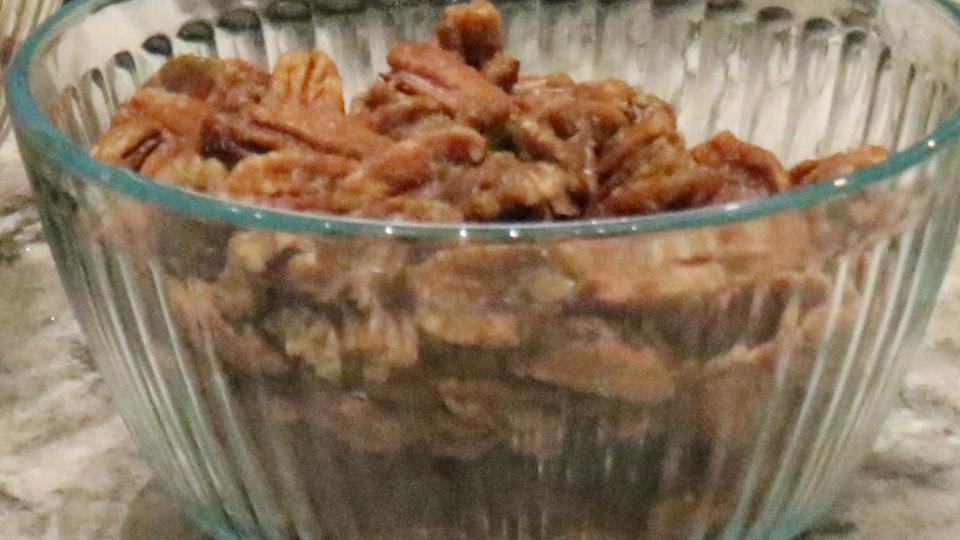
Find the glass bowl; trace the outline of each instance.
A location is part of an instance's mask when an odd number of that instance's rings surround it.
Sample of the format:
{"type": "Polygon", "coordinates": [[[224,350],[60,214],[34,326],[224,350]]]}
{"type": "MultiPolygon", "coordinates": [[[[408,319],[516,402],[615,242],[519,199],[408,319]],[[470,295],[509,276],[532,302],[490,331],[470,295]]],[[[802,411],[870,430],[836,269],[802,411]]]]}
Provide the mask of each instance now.
{"type": "MultiPolygon", "coordinates": [[[[0,80],[4,80],[8,65],[18,44],[26,37],[27,33],[42,21],[60,5],[60,0],[0,0],[0,80]]],[[[7,106],[4,89],[0,86],[0,144],[6,139],[10,129],[7,106]]]]}
{"type": "Polygon", "coordinates": [[[957,170],[960,16],[951,3],[936,0],[730,1],[645,0],[502,2],[510,49],[530,72],[567,71],[579,78],[620,77],[674,102],[691,144],[723,128],[777,152],[786,163],[867,143],[887,145],[893,154],[881,164],[765,200],[645,217],[535,224],[418,224],[300,214],[224,201],[170,187],[90,159],[87,149],[109,126],[110,113],[172,54],[240,56],[266,68],[286,49],[320,48],[336,58],[350,96],[374,79],[392,42],[428,34],[442,2],[88,0],[73,3],[36,31],[15,58],[7,85],[15,128],[61,277],[120,412],[162,482],[196,524],[219,539],[791,538],[826,513],[874,440],[930,315],[954,243],[960,207],[957,170]]]}

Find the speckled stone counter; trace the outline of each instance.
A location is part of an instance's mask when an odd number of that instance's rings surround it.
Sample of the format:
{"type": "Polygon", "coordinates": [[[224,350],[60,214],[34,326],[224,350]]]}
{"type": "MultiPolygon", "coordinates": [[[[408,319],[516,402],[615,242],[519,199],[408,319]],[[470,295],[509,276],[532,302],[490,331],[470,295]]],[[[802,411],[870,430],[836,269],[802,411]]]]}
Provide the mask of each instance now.
{"type": "MultiPolygon", "coordinates": [[[[0,149],[0,540],[202,540],[179,515],[156,485],[118,417],[110,409],[106,388],[96,373],[59,282],[32,205],[27,183],[14,146],[9,142],[0,149]]],[[[807,536],[812,540],[856,539],[873,540],[954,540],[960,537],[960,258],[955,258],[934,318],[899,402],[872,454],[829,520],[807,536]]]]}

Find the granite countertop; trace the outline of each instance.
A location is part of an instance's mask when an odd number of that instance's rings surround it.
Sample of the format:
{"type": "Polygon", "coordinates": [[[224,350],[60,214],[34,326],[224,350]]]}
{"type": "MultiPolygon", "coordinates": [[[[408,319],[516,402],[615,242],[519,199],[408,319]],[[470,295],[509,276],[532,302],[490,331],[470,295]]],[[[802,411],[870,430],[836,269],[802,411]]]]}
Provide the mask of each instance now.
{"type": "MultiPolygon", "coordinates": [[[[200,540],[205,538],[189,528],[154,482],[118,417],[111,412],[106,387],[92,366],[92,360],[62,290],[30,198],[29,189],[13,143],[9,141],[0,148],[0,540],[200,540]]],[[[960,330],[960,264],[960,257],[955,257],[932,324],[895,410],[886,425],[876,447],[831,518],[808,536],[809,540],[863,539],[876,540],[952,540],[960,537],[960,330]]]]}

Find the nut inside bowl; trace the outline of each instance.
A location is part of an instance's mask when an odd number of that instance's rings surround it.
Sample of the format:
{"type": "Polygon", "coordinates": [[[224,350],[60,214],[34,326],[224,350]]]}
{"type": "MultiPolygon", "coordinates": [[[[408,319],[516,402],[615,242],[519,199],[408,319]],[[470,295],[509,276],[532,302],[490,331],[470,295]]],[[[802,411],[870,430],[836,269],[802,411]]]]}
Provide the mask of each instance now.
{"type": "Polygon", "coordinates": [[[708,1],[502,2],[507,48],[530,73],[566,72],[578,80],[616,77],[672,102],[691,144],[725,129],[771,150],[786,163],[873,143],[891,149],[891,157],[870,167],[763,199],[660,214],[536,223],[422,223],[291,212],[192,193],[92,159],[88,149],[108,131],[111,114],[173,55],[240,57],[266,70],[287,50],[321,49],[337,61],[348,100],[386,71],[385,54],[399,40],[426,39],[445,7],[442,3],[204,2],[87,0],[66,8],[28,40],[12,66],[8,87],[15,128],[65,286],[124,418],[165,485],[199,526],[222,538],[790,538],[824,514],[876,435],[928,318],[956,235],[958,184],[955,180],[960,24],[955,7],[939,1],[712,2],[708,1]]]}

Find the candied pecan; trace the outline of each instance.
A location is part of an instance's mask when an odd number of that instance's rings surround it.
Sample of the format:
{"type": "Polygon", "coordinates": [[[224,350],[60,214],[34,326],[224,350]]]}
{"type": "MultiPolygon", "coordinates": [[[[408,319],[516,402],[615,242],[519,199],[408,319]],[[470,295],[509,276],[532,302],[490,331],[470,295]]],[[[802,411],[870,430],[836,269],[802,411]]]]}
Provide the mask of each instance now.
{"type": "Polygon", "coordinates": [[[717,292],[731,286],[733,277],[718,262],[662,263],[654,265],[656,248],[640,239],[629,238],[594,241],[576,241],[564,242],[557,247],[557,255],[572,276],[582,295],[601,304],[613,306],[648,305],[699,295],[717,292]]]}
{"type": "Polygon", "coordinates": [[[416,326],[411,316],[402,312],[389,311],[377,305],[367,314],[350,313],[344,317],[340,334],[340,341],[342,352],[362,357],[362,369],[365,381],[382,382],[386,380],[392,370],[413,366],[418,361],[418,336],[416,326]]]}
{"type": "Polygon", "coordinates": [[[474,0],[470,3],[451,6],[445,9],[442,22],[438,26],[435,32],[439,43],[443,48],[460,54],[468,64],[478,69],[482,67],[497,53],[501,51],[504,45],[504,34],[501,17],[495,6],[487,0],[474,0]]]}
{"type": "Polygon", "coordinates": [[[314,106],[344,112],[344,105],[341,79],[336,66],[329,56],[319,51],[290,51],[279,57],[273,70],[268,98],[280,101],[290,101],[303,106],[314,106]]]}
{"type": "Polygon", "coordinates": [[[570,343],[536,358],[518,362],[512,369],[517,375],[581,392],[638,403],[658,403],[669,399],[674,396],[676,383],[663,354],[650,350],[637,350],[623,343],[611,340],[603,340],[593,343],[570,343]]]}
{"type": "Polygon", "coordinates": [[[660,109],[661,113],[670,108],[668,104],[651,96],[639,94],[635,89],[623,81],[616,79],[600,79],[602,80],[587,81],[579,83],[574,86],[574,94],[577,98],[608,105],[618,111],[630,120],[634,120],[637,114],[651,107],[660,109]]]}
{"type": "Polygon", "coordinates": [[[200,57],[192,55],[183,55],[166,62],[144,86],[160,86],[169,92],[188,95],[197,99],[204,100],[211,96],[220,84],[225,72],[224,62],[218,59],[200,57]]]}
{"type": "Polygon", "coordinates": [[[213,291],[214,286],[206,282],[189,280],[185,282],[171,281],[168,288],[171,309],[190,346],[197,355],[213,355],[218,361],[242,372],[270,375],[281,374],[289,370],[289,366],[282,355],[264,342],[257,330],[248,325],[235,326],[225,319],[222,313],[217,309],[213,291]]]}
{"type": "Polygon", "coordinates": [[[545,251],[529,247],[493,246],[466,246],[438,252],[426,261],[408,270],[407,279],[416,302],[415,315],[419,327],[428,334],[450,343],[462,345],[514,346],[520,343],[522,318],[535,316],[538,311],[557,307],[573,293],[572,285],[552,263],[545,251]]]}
{"type": "Polygon", "coordinates": [[[738,344],[753,346],[774,339],[793,303],[797,303],[800,309],[807,310],[825,300],[830,286],[829,278],[821,273],[801,271],[779,271],[770,275],[762,274],[753,281],[707,294],[693,295],[646,309],[641,316],[647,330],[656,330],[662,341],[683,357],[700,357],[716,355],[738,344]]]}
{"type": "Polygon", "coordinates": [[[759,147],[740,140],[728,130],[715,135],[708,141],[692,149],[691,154],[697,162],[708,167],[720,169],[733,174],[739,183],[764,189],[769,193],[777,193],[790,187],[790,178],[779,161],[773,153],[759,147]]]}
{"type": "Polygon", "coordinates": [[[628,238],[593,240],[572,240],[559,243],[555,249],[558,259],[576,282],[582,294],[602,304],[618,306],[655,304],[666,301],[715,294],[745,283],[775,277],[779,271],[798,270],[811,265],[817,260],[810,225],[802,213],[785,213],[758,220],[714,228],[675,231],[628,238]]]}
{"type": "Polygon", "coordinates": [[[186,95],[170,93],[158,88],[144,88],[119,109],[113,120],[112,127],[91,150],[92,156],[107,162],[140,171],[151,157],[159,153],[145,174],[151,174],[167,160],[183,151],[199,151],[203,127],[213,110],[203,102],[186,95]]]}
{"type": "Polygon", "coordinates": [[[398,88],[407,93],[428,96],[441,103],[446,111],[460,120],[480,130],[494,129],[506,122],[510,113],[510,101],[503,89],[491,83],[477,71],[464,63],[460,57],[433,44],[417,42],[404,42],[395,46],[388,55],[388,62],[394,71],[388,76],[388,80],[395,82],[398,88]]]}
{"type": "Polygon", "coordinates": [[[336,182],[350,174],[355,168],[355,163],[341,157],[297,150],[282,150],[247,157],[240,161],[226,177],[211,187],[211,191],[241,199],[250,199],[256,202],[268,202],[275,206],[301,210],[310,209],[325,209],[328,205],[328,197],[336,182]]]}
{"type": "Polygon", "coordinates": [[[126,121],[115,125],[90,149],[91,155],[100,160],[111,164],[123,166],[132,170],[139,171],[144,162],[166,140],[161,124],[146,119],[126,121]]]}
{"type": "Polygon", "coordinates": [[[163,130],[176,137],[178,146],[187,147],[198,147],[206,120],[212,116],[214,109],[209,105],[188,95],[171,93],[158,88],[144,88],[123,105],[115,117],[114,122],[122,123],[130,119],[149,119],[162,126],[163,130]]]}
{"type": "Polygon", "coordinates": [[[293,253],[310,243],[309,239],[301,235],[252,231],[242,231],[234,233],[226,245],[226,261],[222,272],[217,281],[217,286],[214,290],[217,306],[224,313],[233,318],[247,317],[260,311],[263,293],[267,290],[267,281],[273,276],[271,272],[278,263],[286,260],[293,253]]]}
{"type": "Polygon", "coordinates": [[[520,67],[520,62],[515,58],[503,52],[497,52],[492,58],[483,65],[481,72],[486,79],[509,93],[517,82],[519,77],[520,67]]]}
{"type": "Polygon", "coordinates": [[[416,126],[420,121],[442,117],[443,109],[439,103],[431,98],[423,96],[412,96],[403,94],[402,98],[394,102],[383,105],[369,113],[370,122],[377,131],[397,139],[402,139],[412,127],[416,126]]]}
{"type": "MultiPolygon", "coordinates": [[[[701,240],[705,245],[713,245],[713,250],[701,255],[713,254],[718,260],[722,260],[726,267],[741,274],[748,275],[759,275],[772,270],[811,268],[813,271],[820,258],[813,245],[814,233],[806,214],[802,212],[785,212],[765,218],[700,231],[701,240]]],[[[676,233],[679,238],[689,237],[690,234],[676,233]]]]}
{"type": "Polygon", "coordinates": [[[378,79],[366,92],[355,98],[351,106],[351,113],[378,132],[396,139],[402,138],[412,126],[414,127],[422,120],[440,116],[445,117],[444,108],[437,100],[427,96],[406,94],[397,90],[393,84],[378,79]]]}
{"type": "Polygon", "coordinates": [[[308,294],[321,303],[327,303],[350,299],[361,309],[369,310],[378,306],[377,299],[383,288],[387,288],[405,266],[406,249],[396,242],[371,240],[363,241],[348,239],[341,240],[320,238],[304,239],[287,252],[286,262],[280,267],[275,277],[280,285],[308,294]]]}
{"type": "Polygon", "coordinates": [[[773,372],[768,368],[771,349],[765,346],[749,348],[738,345],[725,354],[713,359],[702,370],[700,386],[696,399],[698,427],[712,440],[721,441],[725,444],[749,444],[753,439],[753,434],[759,427],[764,414],[768,408],[766,404],[774,379],[773,372]]]}
{"type": "Polygon", "coordinates": [[[441,174],[440,169],[442,163],[432,157],[436,147],[426,145],[419,141],[411,140],[401,140],[386,148],[382,155],[374,159],[364,167],[363,174],[369,182],[379,182],[387,186],[387,195],[394,195],[411,190],[432,181],[441,174]]]}
{"type": "MultiPolygon", "coordinates": [[[[632,100],[632,116],[636,117],[631,124],[618,131],[602,149],[597,164],[597,174],[605,180],[618,171],[620,176],[627,177],[631,176],[636,165],[631,163],[638,152],[648,145],[662,138],[674,145],[682,146],[683,142],[677,130],[677,120],[674,110],[670,105],[656,97],[647,95],[637,95],[632,100]]],[[[601,95],[617,91],[615,85],[595,87],[581,85],[581,92],[599,93],[601,95]]]]}
{"type": "Polygon", "coordinates": [[[369,162],[364,170],[364,174],[373,179],[384,182],[390,187],[391,195],[419,187],[427,182],[444,180],[449,164],[454,163],[472,164],[482,161],[486,153],[486,139],[474,129],[448,121],[443,121],[419,127],[409,133],[407,138],[397,142],[386,148],[382,155],[369,162]]]}
{"type": "Polygon", "coordinates": [[[478,167],[469,170],[443,187],[445,197],[449,199],[471,219],[480,220],[515,217],[573,217],[581,213],[577,201],[587,198],[591,187],[588,181],[552,163],[542,162],[521,162],[512,153],[498,152],[491,155],[478,167]]]}
{"type": "Polygon", "coordinates": [[[215,186],[219,186],[224,180],[228,173],[225,167],[218,159],[206,159],[192,151],[182,151],[163,160],[150,160],[155,163],[144,163],[142,172],[163,181],[205,193],[215,186]]]}
{"type": "Polygon", "coordinates": [[[169,61],[147,82],[146,86],[159,86],[169,92],[186,95],[230,111],[237,111],[251,104],[258,103],[266,92],[270,82],[269,75],[251,64],[240,59],[221,60],[190,55],[183,55],[169,61]]]}
{"type": "MultiPolygon", "coordinates": [[[[567,171],[571,171],[575,174],[593,169],[590,143],[579,136],[572,136],[566,139],[560,137],[550,125],[528,118],[518,118],[514,128],[512,139],[520,157],[526,161],[542,160],[556,163],[567,171]]],[[[571,103],[571,107],[576,105],[571,103]]]]}
{"type": "Polygon", "coordinates": [[[793,167],[788,173],[794,185],[806,185],[837,177],[843,176],[883,161],[888,157],[889,152],[885,147],[877,146],[863,146],[850,151],[838,153],[823,159],[806,160],[793,167]]]}
{"type": "Polygon", "coordinates": [[[264,323],[264,328],[282,344],[287,355],[300,358],[312,366],[319,377],[330,382],[339,383],[349,376],[345,358],[358,359],[356,367],[361,369],[365,382],[384,382],[393,369],[408,367],[416,363],[418,356],[417,334],[415,325],[408,315],[388,311],[382,308],[375,309],[368,314],[351,313],[344,316],[339,323],[331,322],[327,317],[308,308],[285,308],[269,316],[264,323]]]}
{"type": "MultiPolygon", "coordinates": [[[[529,117],[550,128],[558,139],[579,145],[581,152],[587,152],[590,157],[593,151],[604,146],[613,135],[636,119],[638,111],[650,105],[648,97],[641,96],[632,88],[621,81],[603,80],[574,84],[570,80],[546,78],[537,85],[528,80],[514,92],[513,100],[520,116],[514,120],[518,123],[529,117]]],[[[592,160],[582,157],[579,163],[572,162],[567,166],[573,170],[580,170],[576,167],[592,166],[592,160]]]]}
{"type": "Polygon", "coordinates": [[[254,125],[287,135],[317,151],[354,159],[360,159],[378,154],[393,141],[373,131],[358,118],[315,107],[306,107],[287,102],[270,102],[251,108],[251,114],[254,125]]]}
{"type": "Polygon", "coordinates": [[[232,168],[240,161],[248,157],[288,148],[306,148],[291,136],[253,124],[246,118],[235,115],[220,113],[209,119],[204,128],[201,150],[203,157],[218,159],[228,168],[232,168]]]}
{"type": "Polygon", "coordinates": [[[378,407],[367,399],[358,395],[346,395],[326,400],[317,407],[317,420],[321,426],[355,450],[380,454],[399,452],[416,444],[420,438],[417,427],[405,419],[392,414],[378,407]]]}
{"type": "Polygon", "coordinates": [[[548,458],[556,455],[560,452],[564,434],[563,413],[563,404],[555,392],[503,381],[444,379],[439,382],[437,386],[445,407],[454,415],[466,421],[478,424],[500,433],[512,449],[539,458],[548,458]]]}
{"type": "Polygon", "coordinates": [[[733,180],[729,174],[715,169],[689,164],[683,154],[678,161],[672,162],[674,146],[668,143],[661,145],[665,140],[660,138],[637,155],[652,158],[639,168],[636,176],[612,189],[591,212],[596,215],[637,215],[702,206],[717,198],[733,180]]]}
{"type": "Polygon", "coordinates": [[[287,356],[300,359],[312,367],[316,375],[322,379],[338,385],[342,382],[344,368],[342,359],[340,339],[332,323],[323,315],[304,307],[282,309],[266,318],[262,323],[266,332],[279,342],[287,356]]]}

